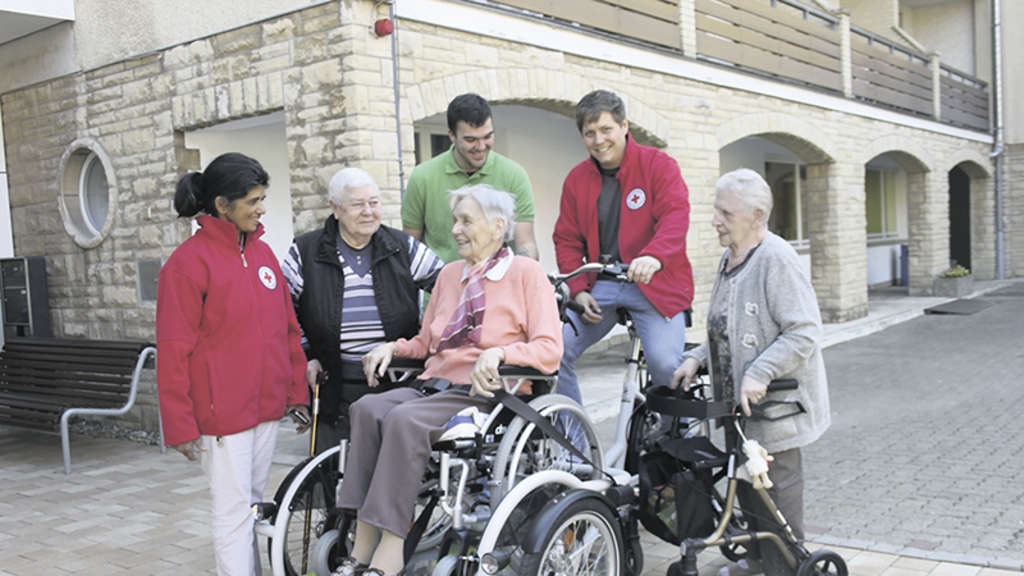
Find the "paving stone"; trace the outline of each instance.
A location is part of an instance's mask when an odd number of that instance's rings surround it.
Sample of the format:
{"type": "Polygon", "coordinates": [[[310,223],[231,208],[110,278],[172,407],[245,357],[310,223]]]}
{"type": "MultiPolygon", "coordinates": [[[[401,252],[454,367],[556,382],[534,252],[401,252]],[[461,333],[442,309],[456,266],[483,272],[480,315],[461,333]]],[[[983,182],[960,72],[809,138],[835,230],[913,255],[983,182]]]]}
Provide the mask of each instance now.
{"type": "Polygon", "coordinates": [[[931,576],[977,576],[981,570],[981,567],[958,564],[947,563],[943,562],[928,575],[931,576]]]}
{"type": "Polygon", "coordinates": [[[1024,396],[1016,375],[1024,371],[1024,358],[1011,343],[1021,341],[1024,299],[997,291],[980,297],[993,303],[985,312],[955,318],[919,317],[871,335],[831,347],[825,351],[833,411],[833,427],[817,442],[805,450],[807,523],[829,526],[829,535],[839,541],[884,541],[892,535],[941,543],[941,548],[961,555],[984,550],[999,556],[1024,559],[1024,547],[1012,537],[1021,531],[1023,515],[1012,516],[1021,491],[1007,491],[1024,474],[1024,459],[1017,458],[1024,446],[1017,415],[1024,396]],[[886,515],[900,520],[896,532],[886,515]]]}

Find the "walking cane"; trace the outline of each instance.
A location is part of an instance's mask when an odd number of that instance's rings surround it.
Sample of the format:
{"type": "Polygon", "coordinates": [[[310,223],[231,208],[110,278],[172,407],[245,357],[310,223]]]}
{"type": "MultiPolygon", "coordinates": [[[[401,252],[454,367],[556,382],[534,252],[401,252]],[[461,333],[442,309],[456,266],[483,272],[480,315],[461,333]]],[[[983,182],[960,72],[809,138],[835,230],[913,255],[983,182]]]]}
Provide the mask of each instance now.
{"type": "Polygon", "coordinates": [[[319,395],[320,387],[326,382],[327,372],[322,370],[317,376],[315,383],[312,404],[312,419],[311,438],[309,452],[309,456],[314,456],[315,450],[318,427],[319,401],[319,395]]]}
{"type": "MultiPolygon", "coordinates": [[[[311,484],[308,489],[303,531],[303,549],[301,568],[302,575],[306,573],[308,563],[310,542],[311,520],[313,501],[315,497],[314,490],[315,484],[311,484]]],[[[315,383],[312,402],[312,413],[311,436],[309,452],[310,457],[314,456],[315,452],[318,427],[319,403],[319,394],[320,388],[326,380],[327,375],[326,371],[321,371],[317,376],[315,383]]]]}

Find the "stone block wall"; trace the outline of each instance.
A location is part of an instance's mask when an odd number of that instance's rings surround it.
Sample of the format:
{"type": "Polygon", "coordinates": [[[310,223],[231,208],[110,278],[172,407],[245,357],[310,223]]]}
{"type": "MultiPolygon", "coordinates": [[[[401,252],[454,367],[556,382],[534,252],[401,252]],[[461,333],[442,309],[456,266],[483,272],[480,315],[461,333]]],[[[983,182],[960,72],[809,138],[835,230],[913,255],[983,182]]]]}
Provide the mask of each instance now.
{"type": "MultiPolygon", "coordinates": [[[[100,338],[153,338],[154,306],[137,302],[135,268],[137,259],[165,259],[189,233],[188,223],[175,217],[172,206],[174,184],[185,170],[197,168],[198,156],[184,148],[184,131],[283,110],[296,234],[317,227],[327,212],[323,199],[328,177],[343,165],[356,164],[369,170],[380,183],[385,199],[385,223],[399,226],[399,187],[414,165],[413,123],[443,111],[452,97],[473,90],[495,103],[526,105],[569,114],[580,97],[596,87],[616,90],[626,102],[633,132],[663,146],[678,162],[690,189],[691,223],[687,244],[697,287],[694,339],[701,339],[703,319],[721,250],[710,223],[721,148],[755,134],[786,146],[808,164],[812,280],[826,321],[845,321],[867,314],[863,164],[880,154],[898,153],[911,173],[914,222],[911,243],[912,288],[925,294],[948,256],[945,176],[954,158],[984,159],[987,145],[942,133],[760,94],[745,87],[714,85],[637,65],[625,65],[457,29],[399,20],[400,120],[396,123],[390,38],[375,38],[370,27],[377,14],[370,0],[347,0],[313,7],[100,68],[38,84],[2,95],[16,253],[47,256],[53,324],[58,335],[100,338]],[[94,249],[80,249],[65,231],[57,207],[59,161],[69,143],[84,136],[97,140],[112,158],[118,186],[113,232],[94,249]]],[[[1024,240],[1014,239],[1014,270],[1024,270],[1024,240]]],[[[976,160],[979,185],[990,188],[989,167],[976,160]]],[[[1013,201],[1007,217],[1024,218],[1021,200],[1013,201]]],[[[1017,162],[1008,166],[1024,166],[1024,153],[1014,150],[1017,162]]]]}

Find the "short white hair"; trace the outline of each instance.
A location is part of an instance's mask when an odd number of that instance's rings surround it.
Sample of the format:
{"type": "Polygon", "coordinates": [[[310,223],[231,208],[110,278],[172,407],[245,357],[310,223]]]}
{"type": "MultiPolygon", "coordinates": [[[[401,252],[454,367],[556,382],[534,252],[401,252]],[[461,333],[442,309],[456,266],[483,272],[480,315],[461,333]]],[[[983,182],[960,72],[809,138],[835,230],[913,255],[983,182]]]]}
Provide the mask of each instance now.
{"type": "Polygon", "coordinates": [[[515,212],[515,203],[511,195],[507,192],[496,189],[485,183],[465,186],[450,192],[450,205],[453,210],[458,203],[467,198],[472,198],[480,205],[489,222],[493,221],[497,218],[503,219],[506,225],[503,235],[503,242],[511,242],[514,236],[515,212]]]}
{"type": "Polygon", "coordinates": [[[721,176],[716,183],[716,193],[727,192],[734,194],[746,205],[753,210],[761,210],[763,214],[763,223],[766,228],[773,206],[773,199],[771,189],[762,176],[754,170],[742,168],[727,173],[721,176]]]}
{"type": "Polygon", "coordinates": [[[375,192],[379,192],[379,187],[371,175],[366,171],[360,168],[354,167],[347,167],[336,172],[330,181],[328,188],[328,201],[339,207],[343,200],[345,190],[351,188],[357,188],[365,186],[372,186],[375,192]]]}

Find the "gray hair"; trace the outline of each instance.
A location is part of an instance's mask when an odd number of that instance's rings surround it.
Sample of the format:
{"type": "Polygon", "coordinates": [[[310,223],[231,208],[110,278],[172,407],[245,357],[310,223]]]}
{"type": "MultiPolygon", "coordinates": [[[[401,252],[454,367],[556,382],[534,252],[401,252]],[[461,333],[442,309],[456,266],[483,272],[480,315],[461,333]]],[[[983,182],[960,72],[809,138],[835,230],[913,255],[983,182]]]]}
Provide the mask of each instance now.
{"type": "Polygon", "coordinates": [[[472,198],[480,205],[489,222],[497,218],[503,219],[506,224],[503,236],[504,242],[511,242],[514,236],[515,214],[515,203],[511,195],[507,192],[496,189],[486,184],[477,184],[462,187],[450,193],[450,205],[453,210],[458,203],[467,198],[472,198]]]}
{"type": "Polygon", "coordinates": [[[371,175],[363,169],[354,167],[347,167],[338,171],[331,179],[328,186],[328,199],[332,204],[340,206],[344,195],[344,191],[349,188],[357,188],[365,186],[372,186],[375,192],[379,192],[379,187],[371,175]]]}
{"type": "Polygon", "coordinates": [[[742,168],[727,173],[721,176],[716,183],[716,193],[729,192],[737,196],[752,210],[761,210],[763,214],[763,224],[766,228],[773,206],[773,199],[771,189],[762,176],[754,170],[742,168]]]}

